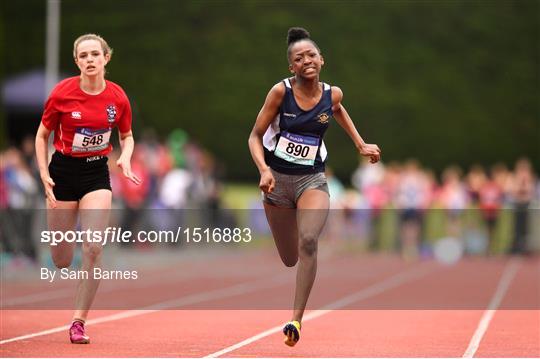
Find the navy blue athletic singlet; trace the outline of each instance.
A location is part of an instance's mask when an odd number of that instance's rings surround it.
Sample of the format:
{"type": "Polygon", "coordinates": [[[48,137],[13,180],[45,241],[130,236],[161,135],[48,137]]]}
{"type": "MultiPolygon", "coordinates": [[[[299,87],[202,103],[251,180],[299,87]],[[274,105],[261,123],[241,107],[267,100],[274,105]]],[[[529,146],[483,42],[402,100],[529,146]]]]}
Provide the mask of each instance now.
{"type": "Polygon", "coordinates": [[[329,121],[333,114],[332,107],[331,86],[323,82],[323,92],[319,103],[307,111],[300,108],[296,102],[289,78],[284,81],[286,91],[276,118],[270,125],[263,137],[263,143],[266,163],[275,171],[287,174],[307,174],[324,172],[325,164],[328,154],[322,138],[329,125],[329,121]]]}

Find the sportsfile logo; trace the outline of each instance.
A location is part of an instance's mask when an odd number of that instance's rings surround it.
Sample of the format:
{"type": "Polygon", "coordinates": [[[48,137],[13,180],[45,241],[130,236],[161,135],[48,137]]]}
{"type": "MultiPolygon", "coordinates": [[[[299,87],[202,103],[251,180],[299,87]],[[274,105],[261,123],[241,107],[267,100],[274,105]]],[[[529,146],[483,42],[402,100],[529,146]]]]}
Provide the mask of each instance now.
{"type": "Polygon", "coordinates": [[[80,120],[82,117],[82,116],[81,112],[77,111],[73,111],[71,114],[71,118],[80,120]]]}

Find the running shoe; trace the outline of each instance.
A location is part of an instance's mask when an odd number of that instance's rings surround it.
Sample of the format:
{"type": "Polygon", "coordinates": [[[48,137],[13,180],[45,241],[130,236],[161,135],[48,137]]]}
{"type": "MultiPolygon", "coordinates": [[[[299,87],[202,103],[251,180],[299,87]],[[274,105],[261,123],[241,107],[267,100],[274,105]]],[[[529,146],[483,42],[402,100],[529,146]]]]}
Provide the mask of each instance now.
{"type": "Polygon", "coordinates": [[[283,333],[285,334],[284,343],[289,346],[293,346],[299,341],[300,335],[300,330],[301,326],[299,322],[297,321],[291,321],[287,323],[286,323],[283,329],[283,333]]]}
{"type": "Polygon", "coordinates": [[[85,333],[84,325],[85,324],[80,321],[73,321],[69,330],[70,338],[71,343],[76,344],[87,344],[90,342],[89,338],[85,333]]]}

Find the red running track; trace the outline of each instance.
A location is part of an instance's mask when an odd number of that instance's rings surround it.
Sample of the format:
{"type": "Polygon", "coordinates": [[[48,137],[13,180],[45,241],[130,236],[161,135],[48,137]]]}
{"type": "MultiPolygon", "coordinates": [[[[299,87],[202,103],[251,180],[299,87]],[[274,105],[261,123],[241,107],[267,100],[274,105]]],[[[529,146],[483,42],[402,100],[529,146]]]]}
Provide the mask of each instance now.
{"type": "MultiPolygon", "coordinates": [[[[1,342],[1,357],[202,357],[209,356],[234,357],[460,357],[469,352],[475,337],[481,336],[471,356],[480,357],[540,357],[540,289],[539,278],[540,262],[538,258],[480,258],[466,259],[453,266],[444,266],[431,261],[408,263],[381,255],[348,257],[341,254],[321,260],[319,273],[310,302],[312,309],[306,312],[300,341],[293,349],[284,345],[279,330],[282,324],[289,319],[290,311],[283,308],[291,301],[295,269],[279,269],[287,280],[270,287],[258,288],[242,293],[207,298],[205,304],[191,303],[183,309],[163,309],[143,312],[132,310],[93,310],[87,329],[92,341],[91,345],[70,345],[65,328],[54,330],[69,321],[72,312],[68,310],[30,310],[2,309],[1,342]],[[256,301],[264,302],[267,308],[248,310],[235,309],[238,303],[245,303],[247,309],[256,301]],[[480,327],[490,305],[493,313],[483,331],[480,327]],[[270,297],[280,298],[275,303],[266,301],[270,297]],[[38,332],[54,329],[43,336],[38,332]],[[359,262],[366,264],[360,267],[353,265],[359,262]]],[[[157,302],[170,301],[171,283],[158,283],[150,291],[160,294],[150,297],[157,302]]],[[[274,272],[278,268],[273,257],[268,267],[274,272]]],[[[234,279],[224,281],[224,288],[235,286],[234,279]]],[[[264,267],[266,262],[255,255],[254,262],[264,267]]],[[[243,283],[252,278],[236,278],[236,284],[243,283]]],[[[198,294],[206,289],[194,285],[198,294]]],[[[177,295],[193,295],[192,290],[177,295]]],[[[113,291],[102,295],[114,295],[113,291]]]]}

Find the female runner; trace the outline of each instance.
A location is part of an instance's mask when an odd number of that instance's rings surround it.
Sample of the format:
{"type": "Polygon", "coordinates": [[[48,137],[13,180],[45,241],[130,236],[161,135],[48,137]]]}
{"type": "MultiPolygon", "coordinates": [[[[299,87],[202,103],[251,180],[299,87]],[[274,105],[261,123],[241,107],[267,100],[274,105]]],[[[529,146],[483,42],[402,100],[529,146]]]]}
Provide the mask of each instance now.
{"type": "MultiPolygon", "coordinates": [[[[106,155],[113,149],[109,142],[112,129],[118,127],[121,149],[121,154],[117,162],[125,177],[140,185],[140,180],[131,170],[130,161],[134,146],[131,124],[132,120],[129,100],[120,86],[105,79],[105,67],[112,57],[112,50],[103,38],[94,34],[87,34],[75,39],[73,51],[74,60],[80,71],[80,75],[68,78],[57,84],[48,98],[36,137],[36,156],[47,200],[47,217],[49,230],[60,231],[75,230],[79,213],[81,230],[104,231],[108,224],[112,195],[106,155]],[[48,138],[53,131],[55,151],[48,166],[48,138]]],[[[80,270],[88,273],[88,278],[79,280],[75,301],[75,311],[69,332],[71,343],[88,344],[90,339],[85,333],[84,324],[99,284],[99,279],[94,279],[94,269],[101,266],[102,244],[85,241],[82,245],[82,265],[80,270]]],[[[58,268],[70,267],[76,243],[62,242],[51,248],[52,259],[58,268]]]]}
{"type": "Polygon", "coordinates": [[[285,344],[293,346],[299,341],[302,318],[315,277],[317,265],[317,241],[327,219],[329,204],[328,187],[324,173],[327,151],[323,141],[323,135],[328,127],[330,118],[334,117],[353,141],[357,150],[361,155],[370,157],[372,164],[380,160],[381,152],[377,145],[364,143],[342,103],[343,93],[338,87],[321,82],[319,77],[324,61],[319,48],[304,28],[290,28],[287,37],[287,54],[289,69],[293,76],[278,83],[271,88],[259,113],[249,139],[250,152],[260,173],[260,187],[264,194],[264,209],[280,256],[285,266],[293,266],[299,261],[297,273],[293,315],[291,321],[284,325],[285,344]]]}

